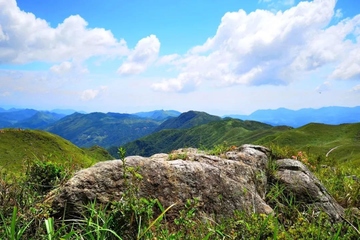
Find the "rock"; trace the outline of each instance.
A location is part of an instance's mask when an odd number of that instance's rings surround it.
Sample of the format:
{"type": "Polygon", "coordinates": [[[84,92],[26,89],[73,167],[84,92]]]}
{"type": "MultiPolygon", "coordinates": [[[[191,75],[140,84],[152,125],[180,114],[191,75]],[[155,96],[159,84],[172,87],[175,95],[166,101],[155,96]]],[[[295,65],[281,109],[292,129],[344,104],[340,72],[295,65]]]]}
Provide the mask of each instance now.
{"type": "MultiPolygon", "coordinates": [[[[186,154],[186,160],[178,159],[169,161],[169,154],[156,154],[148,158],[137,156],[126,157],[126,165],[130,167],[139,167],[139,172],[143,178],[140,184],[139,197],[157,198],[165,208],[176,202],[179,208],[183,206],[188,199],[198,198],[201,212],[218,215],[231,215],[236,210],[244,210],[248,212],[269,213],[273,210],[265,203],[266,183],[267,150],[263,152],[261,148],[257,149],[256,146],[246,145],[231,153],[233,159],[227,159],[216,156],[208,155],[196,149],[180,149],[173,152],[172,156],[186,154]]],[[[53,199],[52,206],[59,217],[65,215],[70,217],[78,214],[81,209],[81,205],[96,199],[99,203],[107,203],[111,201],[119,201],[122,197],[124,190],[123,167],[121,160],[113,160],[98,163],[91,167],[78,172],[62,187],[53,193],[53,199]]]]}
{"type": "Polygon", "coordinates": [[[307,204],[308,206],[311,205],[326,212],[330,216],[332,220],[336,221],[340,221],[342,216],[344,215],[344,210],[331,196],[325,188],[315,176],[310,172],[306,166],[299,161],[291,159],[283,159],[275,161],[277,168],[277,170],[274,175],[275,180],[285,186],[285,191],[295,196],[296,200],[307,204]]]}
{"type": "MultiPolygon", "coordinates": [[[[235,210],[269,214],[274,211],[265,201],[266,191],[269,187],[267,173],[269,149],[261,146],[251,145],[244,145],[220,156],[213,156],[193,148],[181,149],[174,151],[170,154],[156,154],[148,158],[137,156],[130,156],[125,159],[127,167],[138,167],[138,172],[143,177],[139,184],[138,197],[155,198],[159,200],[164,208],[176,203],[175,207],[170,210],[167,215],[175,214],[183,207],[187,200],[197,198],[199,202],[198,210],[205,214],[213,214],[217,216],[231,216],[235,210]]],[[[124,183],[123,164],[122,160],[113,160],[98,163],[91,167],[78,172],[63,186],[50,194],[54,216],[71,218],[79,215],[83,205],[96,199],[98,203],[107,203],[121,200],[125,189],[124,183]]],[[[304,201],[321,206],[330,216],[337,220],[344,210],[335,202],[316,178],[300,162],[288,159],[276,161],[279,170],[275,174],[276,180],[286,185],[290,191],[300,198],[304,197],[304,201]]]]}

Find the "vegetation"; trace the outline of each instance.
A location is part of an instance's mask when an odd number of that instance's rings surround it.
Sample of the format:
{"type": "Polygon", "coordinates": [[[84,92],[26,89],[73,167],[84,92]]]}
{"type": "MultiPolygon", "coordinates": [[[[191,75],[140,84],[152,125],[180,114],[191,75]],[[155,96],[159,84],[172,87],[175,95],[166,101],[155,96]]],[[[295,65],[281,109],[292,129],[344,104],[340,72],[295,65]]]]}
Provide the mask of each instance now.
{"type": "Polygon", "coordinates": [[[348,167],[359,166],[360,162],[360,123],[335,125],[318,124],[312,123],[296,129],[284,126],[272,127],[269,125],[253,121],[245,121],[234,119],[222,119],[224,120],[212,122],[188,129],[169,129],[160,131],[126,144],[124,146],[130,155],[137,155],[148,156],[160,152],[169,152],[174,149],[189,147],[211,149],[220,144],[226,143],[229,146],[234,145],[238,146],[242,144],[249,143],[263,145],[269,147],[276,145],[283,148],[291,147],[296,151],[306,151],[313,155],[317,160],[319,164],[332,166],[338,163],[348,167]]]}
{"type": "Polygon", "coordinates": [[[315,157],[315,158],[319,164],[334,166],[340,164],[344,167],[348,167],[350,168],[360,165],[360,123],[335,125],[331,125],[311,123],[302,127],[279,132],[272,134],[254,141],[254,143],[270,147],[275,144],[276,145],[283,148],[291,148],[298,152],[304,150],[315,157]]]}
{"type": "Polygon", "coordinates": [[[9,129],[2,129],[0,132],[0,170],[3,168],[10,172],[17,174],[24,172],[28,164],[31,164],[34,159],[46,160],[58,164],[74,165],[74,167],[87,167],[98,161],[112,159],[112,158],[105,150],[98,147],[94,147],[89,149],[81,149],[70,142],[58,136],[45,131],[35,130],[9,129]]]}
{"type": "Polygon", "coordinates": [[[244,121],[236,119],[227,118],[219,121],[215,121],[188,129],[168,129],[157,132],[124,145],[129,155],[137,155],[148,156],[160,152],[169,152],[174,149],[189,147],[203,148],[208,149],[212,148],[216,145],[221,144],[225,142],[229,145],[240,145],[246,143],[251,143],[260,138],[282,131],[289,129],[288,127],[273,127],[269,125],[253,121],[244,121]]]}
{"type": "MultiPolygon", "coordinates": [[[[124,163],[123,176],[127,180],[122,201],[109,203],[106,207],[93,203],[88,204],[82,218],[78,220],[53,219],[48,197],[48,193],[68,180],[75,171],[99,161],[111,158],[106,150],[96,145],[88,149],[81,149],[58,136],[47,132],[37,130],[1,129],[0,137],[0,239],[359,239],[360,215],[360,123],[339,125],[311,124],[295,129],[283,126],[276,127],[253,121],[243,121],[230,118],[203,124],[199,121],[194,123],[194,127],[182,129],[187,124],[179,124],[176,129],[165,129],[126,145],[128,154],[150,155],[157,152],[166,152],[183,147],[195,147],[204,149],[217,156],[244,143],[253,143],[268,146],[272,151],[273,158],[292,158],[302,161],[317,176],[337,202],[345,208],[347,213],[343,222],[333,223],[325,213],[315,211],[287,192],[284,186],[272,181],[271,175],[275,169],[271,160],[269,164],[269,187],[266,198],[267,203],[275,210],[274,214],[267,215],[254,213],[234,212],[233,217],[223,218],[216,216],[205,217],[198,211],[199,199],[189,199],[184,206],[177,206],[180,210],[176,216],[168,216],[167,211],[175,206],[165,207],[156,199],[139,198],[139,189],[142,179],[138,169],[126,165],[124,148],[114,149],[124,163]]],[[[142,121],[149,121],[155,129],[160,123],[149,119],[140,121],[136,118],[112,113],[89,115],[85,120],[80,113],[72,115],[62,123],[70,132],[75,129],[83,131],[85,136],[92,131],[100,136],[99,128],[104,125],[110,128],[122,121],[130,124],[126,131],[133,131],[144,126],[142,121]],[[89,126],[96,123],[88,132],[83,126],[89,126]],[[89,116],[94,119],[88,121],[89,116]]],[[[187,155],[175,152],[169,155],[169,160],[180,159],[187,160],[187,155]]]]}
{"type": "Polygon", "coordinates": [[[178,115],[180,116],[173,118],[171,118],[162,123],[155,131],[156,132],[166,129],[185,129],[190,128],[204,124],[215,121],[220,121],[221,119],[220,117],[212,115],[210,115],[204,112],[190,111],[178,115]]]}
{"type": "Polygon", "coordinates": [[[85,114],[75,113],[61,119],[46,129],[48,131],[56,134],[64,138],[81,147],[89,147],[96,145],[106,148],[116,145],[121,145],[151,133],[159,126],[160,122],[155,120],[140,117],[129,114],[109,113],[95,113],[85,114]]]}
{"type": "MultiPolygon", "coordinates": [[[[44,198],[49,191],[66,180],[75,169],[65,161],[61,164],[55,164],[39,159],[35,159],[23,175],[14,177],[3,172],[0,183],[0,239],[355,239],[359,239],[360,216],[356,216],[350,209],[360,206],[360,182],[351,176],[359,176],[360,169],[355,167],[349,168],[335,163],[333,167],[321,167],[316,157],[312,153],[300,152],[292,148],[273,145],[272,150],[274,158],[296,158],[312,169],[340,204],[348,209],[344,222],[332,223],[326,214],[317,212],[301,203],[284,191],[284,187],[274,182],[267,194],[267,202],[276,210],[274,214],[267,215],[254,213],[234,212],[234,216],[227,218],[220,218],[215,216],[204,218],[202,214],[197,211],[199,204],[198,199],[189,199],[174,219],[167,217],[167,211],[174,206],[165,209],[157,199],[138,198],[139,185],[143,179],[137,169],[126,165],[125,152],[123,148],[118,149],[119,155],[124,164],[123,178],[127,179],[123,197],[123,201],[110,203],[106,206],[100,206],[94,203],[89,204],[81,219],[74,221],[51,218],[51,210],[44,198]]],[[[228,147],[223,143],[210,150],[215,154],[220,154],[233,147],[228,147]]],[[[271,160],[268,175],[272,173],[271,160]]]]}

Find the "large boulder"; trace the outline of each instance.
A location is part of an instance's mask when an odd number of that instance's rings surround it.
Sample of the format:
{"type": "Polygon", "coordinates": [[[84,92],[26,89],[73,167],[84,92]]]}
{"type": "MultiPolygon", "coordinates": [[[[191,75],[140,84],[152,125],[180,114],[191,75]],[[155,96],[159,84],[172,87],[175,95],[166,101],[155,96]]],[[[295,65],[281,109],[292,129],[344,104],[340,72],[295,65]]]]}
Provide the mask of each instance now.
{"type": "MultiPolygon", "coordinates": [[[[179,149],[170,154],[156,154],[148,158],[137,156],[130,156],[125,159],[126,166],[137,168],[143,179],[139,182],[138,197],[154,198],[158,199],[164,207],[177,203],[171,211],[175,213],[190,199],[197,198],[199,202],[199,212],[224,216],[231,216],[235,210],[242,210],[252,214],[252,212],[269,214],[274,211],[265,201],[266,192],[269,187],[267,173],[269,151],[266,147],[251,145],[243,145],[221,156],[213,156],[193,148],[179,149]]],[[[123,161],[119,160],[99,162],[91,167],[78,172],[63,186],[52,193],[52,206],[57,216],[73,217],[79,215],[83,205],[94,200],[100,203],[108,203],[112,201],[118,201],[122,199],[126,183],[130,179],[124,180],[123,161]]],[[[289,190],[303,197],[303,192],[290,188],[299,183],[305,192],[310,189],[311,195],[320,194],[314,198],[316,203],[336,206],[335,209],[342,213],[342,208],[329,196],[316,178],[306,171],[308,178],[285,178],[283,174],[287,174],[286,169],[293,171],[293,167],[285,167],[279,159],[279,170],[276,176],[278,181],[290,185],[289,190]],[[312,189],[313,185],[318,186],[320,190],[312,189]]],[[[295,161],[288,163],[298,167],[299,162],[295,161]]],[[[336,220],[337,214],[327,213],[336,220]]],[[[326,212],[330,207],[322,207],[326,212]]]]}

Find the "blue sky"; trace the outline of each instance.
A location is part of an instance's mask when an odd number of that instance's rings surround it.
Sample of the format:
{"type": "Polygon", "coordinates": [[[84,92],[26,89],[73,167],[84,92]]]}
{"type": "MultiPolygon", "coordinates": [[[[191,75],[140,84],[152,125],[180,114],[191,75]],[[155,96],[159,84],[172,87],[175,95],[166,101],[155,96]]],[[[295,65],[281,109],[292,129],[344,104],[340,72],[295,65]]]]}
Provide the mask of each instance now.
{"type": "Polygon", "coordinates": [[[180,111],[197,110],[219,115],[232,114],[248,114],[258,109],[273,109],[284,107],[291,109],[316,108],[327,106],[360,106],[360,1],[348,0],[316,0],[312,1],[278,0],[241,1],[229,0],[199,0],[175,1],[155,0],[143,1],[112,0],[100,1],[90,0],[64,1],[48,0],[0,0],[0,107],[23,107],[49,110],[57,108],[107,112],[135,112],[159,109],[172,109],[180,111]]]}

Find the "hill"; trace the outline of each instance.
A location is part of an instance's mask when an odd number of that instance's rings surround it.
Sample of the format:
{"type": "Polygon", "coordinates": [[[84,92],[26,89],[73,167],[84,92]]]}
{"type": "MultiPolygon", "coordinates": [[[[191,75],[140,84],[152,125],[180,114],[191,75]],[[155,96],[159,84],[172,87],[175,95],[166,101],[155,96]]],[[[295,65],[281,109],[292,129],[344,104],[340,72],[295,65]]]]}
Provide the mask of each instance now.
{"type": "Polygon", "coordinates": [[[211,148],[218,144],[223,144],[225,140],[227,145],[238,145],[252,141],[253,136],[258,136],[258,138],[268,135],[281,130],[281,128],[273,128],[272,126],[258,122],[250,121],[244,121],[236,119],[227,118],[222,120],[212,122],[187,129],[165,129],[134,141],[124,145],[123,147],[127,150],[127,155],[137,155],[148,156],[160,152],[169,152],[172,150],[184,147],[211,148]]]}
{"type": "Polygon", "coordinates": [[[111,113],[95,113],[85,114],[75,113],[65,117],[56,122],[46,129],[48,131],[56,134],[64,138],[81,147],[89,147],[96,145],[103,147],[118,146],[142,137],[151,133],[159,126],[160,122],[153,120],[143,118],[129,114],[111,113]]]}
{"type": "Polygon", "coordinates": [[[295,127],[299,127],[307,124],[313,122],[318,123],[331,124],[336,125],[344,123],[353,123],[360,122],[360,106],[356,107],[337,107],[325,107],[317,109],[307,108],[302,109],[298,110],[290,110],[285,108],[281,108],[274,110],[258,110],[249,115],[228,115],[231,117],[246,120],[251,120],[258,121],[270,124],[274,126],[285,125],[295,127]]]}
{"type": "Polygon", "coordinates": [[[211,115],[204,112],[193,111],[189,111],[179,115],[178,117],[172,118],[169,119],[162,123],[155,131],[160,131],[166,129],[185,129],[190,128],[204,124],[215,121],[217,121],[221,120],[221,118],[217,116],[211,115]]]}
{"type": "Polygon", "coordinates": [[[86,167],[98,161],[109,159],[109,155],[105,153],[102,155],[90,150],[86,151],[77,147],[70,142],[58,136],[45,131],[35,130],[2,129],[0,133],[0,167],[14,173],[19,173],[27,168],[26,167],[27,161],[37,158],[37,159],[51,161],[57,163],[61,163],[72,164],[81,167],[86,167]]]}
{"type": "Polygon", "coordinates": [[[318,160],[331,163],[336,161],[338,164],[350,166],[360,166],[360,123],[333,125],[315,123],[311,123],[302,127],[281,132],[278,132],[256,140],[254,143],[268,146],[274,144],[283,147],[289,147],[294,148],[300,151],[306,151],[307,153],[319,156],[318,160]],[[331,149],[335,149],[329,153],[327,158],[326,155],[331,149]]]}

